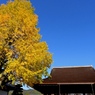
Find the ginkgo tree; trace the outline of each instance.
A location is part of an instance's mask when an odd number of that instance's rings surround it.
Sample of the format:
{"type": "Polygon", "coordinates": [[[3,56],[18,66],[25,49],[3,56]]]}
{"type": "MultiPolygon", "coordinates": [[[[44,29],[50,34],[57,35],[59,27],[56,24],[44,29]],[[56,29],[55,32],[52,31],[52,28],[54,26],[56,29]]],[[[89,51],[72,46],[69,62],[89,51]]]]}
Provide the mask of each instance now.
{"type": "Polygon", "coordinates": [[[2,73],[7,74],[8,74],[8,78],[12,80],[14,84],[17,80],[22,80],[22,82],[27,84],[30,86],[34,85],[32,84],[40,83],[42,80],[42,76],[47,76],[49,75],[47,70],[50,66],[52,62],[52,55],[48,50],[47,42],[41,41],[41,36],[39,33],[40,28],[37,28],[38,16],[34,13],[34,9],[32,6],[32,5],[29,0],[16,0],[10,1],[10,0],[6,3],[8,4],[4,4],[0,5],[0,65],[3,66],[4,72],[2,73]]]}

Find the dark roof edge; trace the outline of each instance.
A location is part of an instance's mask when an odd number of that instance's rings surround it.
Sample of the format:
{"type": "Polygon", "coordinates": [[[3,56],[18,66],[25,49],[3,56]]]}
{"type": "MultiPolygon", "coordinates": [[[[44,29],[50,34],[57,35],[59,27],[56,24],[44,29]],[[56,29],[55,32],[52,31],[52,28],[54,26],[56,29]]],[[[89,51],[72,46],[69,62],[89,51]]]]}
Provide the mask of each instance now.
{"type": "Polygon", "coordinates": [[[63,85],[67,84],[65,85],[72,84],[70,85],[75,84],[95,84],[95,82],[80,82],[68,83],[70,82],[66,83],[58,83],[54,82],[52,83],[47,82],[49,83],[40,83],[43,84],[65,84],[63,85]]]}

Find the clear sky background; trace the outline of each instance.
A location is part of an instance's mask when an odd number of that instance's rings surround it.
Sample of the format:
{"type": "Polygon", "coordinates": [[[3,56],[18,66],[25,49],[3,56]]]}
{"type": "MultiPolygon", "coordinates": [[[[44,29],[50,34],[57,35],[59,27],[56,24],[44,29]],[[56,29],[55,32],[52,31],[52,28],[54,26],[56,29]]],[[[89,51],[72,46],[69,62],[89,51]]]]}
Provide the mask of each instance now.
{"type": "Polygon", "coordinates": [[[31,0],[32,3],[35,8],[35,13],[39,16],[39,20],[38,25],[39,26],[41,30],[40,32],[42,36],[42,39],[46,41],[49,47],[49,50],[52,54],[53,52],[53,57],[54,63],[53,61],[52,67],[71,66],[76,66],[93,65],[95,68],[95,0],[31,0]]]}
{"type": "MultiPolygon", "coordinates": [[[[53,55],[53,61],[54,61],[51,67],[51,68],[55,67],[68,66],[76,66],[93,65],[95,68],[95,0],[31,0],[31,2],[35,9],[35,13],[38,15],[39,19],[38,23],[38,27],[40,27],[40,33],[42,36],[42,41],[46,41],[48,45],[49,49],[49,50],[53,55]]],[[[6,0],[0,0],[0,3],[4,3],[8,1],[6,0]]]]}

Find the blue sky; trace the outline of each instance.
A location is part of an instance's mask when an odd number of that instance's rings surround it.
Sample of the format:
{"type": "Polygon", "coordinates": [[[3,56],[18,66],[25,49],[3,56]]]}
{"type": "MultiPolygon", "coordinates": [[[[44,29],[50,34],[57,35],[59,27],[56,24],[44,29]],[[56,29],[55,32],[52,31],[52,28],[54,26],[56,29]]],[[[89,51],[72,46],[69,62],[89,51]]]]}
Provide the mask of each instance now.
{"type": "MultiPolygon", "coordinates": [[[[76,66],[93,65],[95,68],[95,0],[31,0],[32,4],[33,5],[35,9],[35,13],[38,15],[39,19],[38,23],[38,27],[40,27],[40,33],[42,36],[42,40],[47,42],[49,49],[49,50],[53,55],[53,59],[54,61],[51,67],[71,66],[76,66]]],[[[0,3],[4,3],[8,0],[0,0],[0,3]]]]}
{"type": "Polygon", "coordinates": [[[93,65],[95,68],[95,0],[31,0],[32,3],[35,8],[35,13],[39,16],[39,20],[38,25],[39,26],[41,30],[40,32],[42,36],[42,39],[46,41],[49,47],[49,51],[53,53],[53,58],[54,62],[52,65],[52,67],[71,66],[76,66],[93,65]]]}

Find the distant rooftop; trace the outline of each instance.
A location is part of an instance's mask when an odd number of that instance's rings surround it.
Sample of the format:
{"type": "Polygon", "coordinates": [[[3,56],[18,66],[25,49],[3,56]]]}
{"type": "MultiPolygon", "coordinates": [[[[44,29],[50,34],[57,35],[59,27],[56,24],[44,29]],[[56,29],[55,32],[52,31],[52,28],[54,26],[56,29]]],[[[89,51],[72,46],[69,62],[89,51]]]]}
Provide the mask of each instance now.
{"type": "Polygon", "coordinates": [[[84,84],[85,83],[86,84],[91,83],[95,83],[95,70],[92,65],[88,66],[75,66],[63,67],[59,67],[53,68],[50,75],[51,75],[51,78],[48,78],[44,79],[43,84],[59,84],[57,83],[66,84],[75,84],[73,83],[78,84],[84,84]]]}

